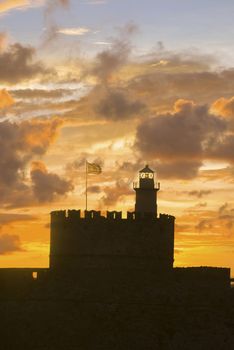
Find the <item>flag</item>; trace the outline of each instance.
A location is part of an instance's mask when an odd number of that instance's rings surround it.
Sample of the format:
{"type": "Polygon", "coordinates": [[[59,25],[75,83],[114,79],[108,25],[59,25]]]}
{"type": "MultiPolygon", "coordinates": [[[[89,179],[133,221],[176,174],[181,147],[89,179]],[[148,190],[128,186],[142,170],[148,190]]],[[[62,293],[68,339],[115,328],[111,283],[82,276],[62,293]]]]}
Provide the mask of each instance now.
{"type": "Polygon", "coordinates": [[[101,166],[95,163],[91,163],[87,162],[87,173],[90,174],[100,174],[102,171],[101,166]]]}

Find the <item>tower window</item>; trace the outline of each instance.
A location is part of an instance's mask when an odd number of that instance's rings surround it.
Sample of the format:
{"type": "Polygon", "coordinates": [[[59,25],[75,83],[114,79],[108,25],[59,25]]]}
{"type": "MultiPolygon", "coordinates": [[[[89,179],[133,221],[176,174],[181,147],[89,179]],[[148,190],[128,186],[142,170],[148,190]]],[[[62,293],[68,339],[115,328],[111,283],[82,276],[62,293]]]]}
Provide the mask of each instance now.
{"type": "Polygon", "coordinates": [[[146,178],[153,179],[153,175],[154,177],[153,173],[141,173],[140,176],[140,178],[145,179],[146,178]]]}

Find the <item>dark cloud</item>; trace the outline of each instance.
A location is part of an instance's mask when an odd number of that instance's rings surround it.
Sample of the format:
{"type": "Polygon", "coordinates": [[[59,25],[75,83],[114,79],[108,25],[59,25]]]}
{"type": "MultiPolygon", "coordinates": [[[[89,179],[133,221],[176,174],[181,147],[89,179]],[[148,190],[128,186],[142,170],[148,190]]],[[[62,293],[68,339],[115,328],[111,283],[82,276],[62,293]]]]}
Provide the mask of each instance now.
{"type": "Polygon", "coordinates": [[[135,29],[135,25],[127,25],[119,29],[119,33],[120,33],[119,37],[115,38],[111,38],[112,45],[107,49],[102,51],[97,54],[91,66],[86,68],[83,75],[90,75],[96,78],[99,83],[106,85],[110,83],[112,79],[119,71],[128,61],[131,51],[130,36],[134,33],[135,29]]]}
{"type": "Polygon", "coordinates": [[[19,171],[23,170],[28,161],[35,155],[40,155],[44,154],[56,136],[61,123],[58,119],[47,121],[26,121],[19,124],[13,123],[6,121],[0,123],[0,146],[2,154],[0,161],[1,168],[0,177],[0,184],[12,185],[15,182],[19,175],[19,171]]]}
{"type": "Polygon", "coordinates": [[[194,196],[198,198],[201,198],[208,195],[212,193],[212,191],[210,190],[192,190],[194,191],[189,191],[188,194],[190,196],[194,196]]]}
{"type": "MultiPolygon", "coordinates": [[[[180,98],[187,99],[192,99],[201,104],[209,104],[222,96],[228,98],[233,95],[234,83],[234,69],[219,70],[215,70],[213,57],[202,56],[194,53],[186,54],[182,52],[177,54],[163,50],[157,49],[155,53],[143,57],[135,63],[135,67],[136,74],[128,80],[127,85],[130,93],[141,98],[153,111],[162,112],[168,111],[175,100],[180,98]]],[[[131,73],[131,64],[128,69],[131,73]]]]}
{"type": "Polygon", "coordinates": [[[29,80],[38,76],[48,74],[52,71],[48,69],[40,62],[34,62],[35,49],[29,46],[27,47],[17,43],[8,47],[7,50],[0,52],[0,82],[5,83],[9,83],[11,84],[21,82],[19,81],[29,80]]]}
{"type": "Polygon", "coordinates": [[[217,139],[216,138],[212,140],[211,141],[207,150],[206,151],[206,157],[212,159],[217,159],[225,161],[227,161],[232,164],[234,163],[234,134],[233,134],[228,133],[223,135],[217,139]]]}
{"type": "Polygon", "coordinates": [[[163,179],[163,178],[168,179],[190,179],[195,178],[198,174],[199,169],[202,165],[203,164],[199,161],[194,160],[194,161],[185,160],[181,161],[163,161],[163,160],[160,162],[156,162],[155,168],[156,168],[160,178],[163,179]]]}
{"type": "Polygon", "coordinates": [[[115,186],[107,187],[107,186],[103,188],[103,190],[105,193],[101,200],[102,202],[107,208],[115,205],[116,203],[124,198],[124,196],[128,195],[132,195],[132,190],[130,187],[130,183],[123,180],[118,180],[117,182],[116,180],[115,186]]]}
{"type": "Polygon", "coordinates": [[[112,75],[126,63],[129,53],[129,46],[127,43],[123,42],[116,41],[112,47],[112,49],[104,51],[98,54],[95,61],[95,66],[91,69],[90,74],[100,79],[101,82],[105,83],[109,82],[107,81],[112,78],[112,75]]]}
{"type": "Polygon", "coordinates": [[[162,176],[171,177],[175,175],[181,178],[191,178],[196,176],[203,160],[212,157],[218,159],[231,158],[234,148],[228,149],[227,145],[231,145],[234,140],[233,136],[225,135],[228,127],[226,121],[211,114],[207,106],[198,106],[189,101],[179,100],[175,103],[174,112],[163,115],[158,115],[152,118],[145,120],[138,126],[135,146],[146,159],[158,160],[158,171],[161,172],[162,176]]]}
{"type": "Polygon", "coordinates": [[[18,199],[20,201],[24,198],[26,199],[30,193],[25,176],[25,169],[28,164],[35,157],[43,155],[47,150],[55,138],[61,125],[61,121],[56,119],[45,121],[36,121],[32,120],[23,122],[19,124],[6,121],[0,123],[0,145],[1,151],[0,166],[1,170],[0,175],[0,201],[8,205],[15,203],[18,199]]]}
{"type": "Polygon", "coordinates": [[[50,202],[54,200],[58,196],[63,196],[67,193],[73,190],[73,186],[71,181],[61,177],[54,173],[49,173],[43,163],[36,161],[38,162],[33,162],[31,172],[31,178],[33,185],[33,191],[36,198],[40,202],[50,202]]]}
{"type": "MultiPolygon", "coordinates": [[[[127,35],[119,33],[118,37],[113,40],[113,45],[97,54],[92,61],[85,60],[81,57],[75,60],[77,69],[67,73],[64,82],[70,83],[74,77],[74,71],[79,72],[76,76],[78,79],[94,77],[96,81],[95,87],[88,92],[86,96],[78,100],[56,103],[52,102],[49,106],[44,105],[40,108],[55,110],[62,113],[64,118],[87,119],[91,120],[103,118],[117,121],[120,115],[125,114],[125,118],[131,118],[136,114],[145,116],[145,111],[150,115],[164,113],[170,111],[174,102],[179,98],[195,100],[199,104],[208,104],[212,103],[221,96],[228,100],[233,96],[234,86],[234,69],[214,71],[212,58],[194,53],[187,54],[183,52],[178,54],[168,52],[161,46],[153,54],[132,58],[131,53],[131,32],[135,31],[128,25],[121,31],[127,35]]],[[[69,68],[70,60],[65,69],[69,68]]],[[[26,108],[33,108],[31,105],[26,108]]],[[[46,98],[45,93],[42,98],[46,98]]]]}
{"type": "Polygon", "coordinates": [[[2,255],[12,253],[16,251],[22,251],[21,244],[19,237],[17,235],[5,234],[1,234],[0,237],[0,255],[2,255]]]}
{"type": "Polygon", "coordinates": [[[147,120],[140,124],[137,131],[137,138],[136,145],[142,153],[150,157],[150,156],[169,159],[184,159],[189,158],[200,159],[203,153],[203,144],[211,139],[220,135],[226,129],[226,124],[219,118],[209,114],[207,106],[197,106],[188,101],[179,100],[176,104],[174,113],[155,117],[147,120]]]}
{"type": "Polygon", "coordinates": [[[124,88],[117,88],[107,85],[96,85],[90,92],[75,103],[72,101],[67,104],[67,108],[70,104],[70,111],[64,114],[64,118],[70,118],[81,119],[85,116],[91,120],[100,120],[100,119],[112,121],[121,121],[131,119],[138,119],[146,114],[147,107],[142,101],[129,94],[128,90],[124,88]]]}
{"type": "Polygon", "coordinates": [[[43,41],[42,46],[52,45],[58,37],[58,26],[54,18],[53,17],[54,12],[59,9],[68,9],[70,4],[70,0],[47,0],[46,3],[44,15],[45,15],[45,31],[43,37],[43,41]]]}
{"type": "Polygon", "coordinates": [[[102,190],[101,186],[95,185],[91,186],[88,187],[88,192],[92,193],[97,194],[102,192],[102,190]]]}
{"type": "Polygon", "coordinates": [[[107,119],[116,121],[124,119],[128,119],[132,117],[136,117],[143,112],[146,107],[141,101],[137,100],[132,100],[124,93],[117,90],[111,90],[106,93],[105,97],[98,102],[95,108],[97,113],[101,116],[107,119]]]}
{"type": "MultiPolygon", "coordinates": [[[[69,101],[66,105],[67,111],[64,112],[64,118],[83,118],[96,119],[103,118],[101,119],[119,120],[129,118],[144,112],[145,104],[140,99],[128,94],[128,90],[121,86],[121,79],[117,78],[121,68],[126,67],[131,50],[131,46],[129,38],[136,30],[136,27],[132,22],[120,29],[117,38],[112,38],[112,44],[109,48],[98,53],[92,62],[85,62],[81,59],[77,61],[78,68],[81,70],[80,76],[84,79],[91,76],[96,82],[93,89],[88,92],[87,95],[77,101],[69,101]],[[118,81],[114,81],[116,77],[118,81]]],[[[47,28],[45,35],[45,42],[51,42],[57,34],[58,27],[49,14],[47,28]]],[[[64,108],[64,102],[57,104],[57,110],[64,108]]],[[[70,76],[67,82],[72,81],[70,76]]],[[[74,78],[74,71],[72,73],[74,78]]]]}
{"type": "Polygon", "coordinates": [[[155,53],[133,59],[131,55],[131,35],[134,30],[134,25],[128,25],[119,32],[119,36],[113,40],[113,44],[106,49],[98,53],[92,61],[83,62],[81,58],[77,64],[81,74],[81,78],[94,77],[96,81],[95,87],[76,103],[72,102],[69,111],[65,112],[64,118],[74,117],[76,119],[84,117],[92,120],[96,118],[103,118],[117,121],[124,113],[126,118],[131,118],[136,113],[145,116],[146,111],[153,116],[156,112],[158,113],[171,111],[171,107],[178,98],[189,99],[193,99],[201,104],[206,103],[211,103],[222,94],[225,96],[233,94],[234,84],[234,71],[230,69],[217,72],[211,69],[214,62],[212,58],[194,53],[187,54],[183,52],[179,54],[168,52],[161,45],[155,53]]]}
{"type": "MultiPolygon", "coordinates": [[[[113,120],[113,114],[117,120],[119,108],[118,103],[120,99],[120,106],[125,106],[126,116],[132,117],[132,107],[140,107],[137,113],[145,117],[146,111],[150,115],[161,114],[172,110],[173,103],[180,98],[188,100],[192,99],[201,104],[210,104],[222,96],[233,97],[234,85],[234,70],[229,69],[224,71],[210,71],[209,65],[204,58],[188,59],[183,61],[182,58],[172,59],[170,65],[166,60],[158,61],[158,66],[154,67],[153,59],[149,60],[142,58],[130,63],[129,54],[125,58],[116,65],[110,64],[110,69],[105,70],[105,62],[103,62],[103,70],[99,67],[101,58],[97,59],[96,63],[91,64],[87,63],[84,75],[91,75],[97,78],[97,83],[93,89],[77,102],[70,105],[70,109],[63,117],[70,118],[80,119],[84,117],[92,120],[96,118],[103,118],[113,120]]],[[[116,56],[117,62],[120,56],[111,49],[99,53],[100,56],[116,56]]],[[[132,49],[128,43],[129,51],[132,49]]]]}

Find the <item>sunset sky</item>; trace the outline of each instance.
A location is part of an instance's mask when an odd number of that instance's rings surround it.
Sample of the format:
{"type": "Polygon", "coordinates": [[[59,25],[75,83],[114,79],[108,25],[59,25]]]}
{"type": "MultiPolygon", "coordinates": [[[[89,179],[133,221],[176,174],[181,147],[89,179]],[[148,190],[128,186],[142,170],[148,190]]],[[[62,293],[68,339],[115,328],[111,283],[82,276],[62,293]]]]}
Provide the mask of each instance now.
{"type": "Polygon", "coordinates": [[[0,202],[0,267],[48,267],[50,211],[60,209],[85,209],[85,160],[100,164],[103,171],[101,175],[89,175],[89,209],[133,211],[135,198],[132,184],[137,178],[139,170],[147,163],[155,170],[157,179],[161,184],[161,190],[158,195],[159,212],[176,215],[175,266],[210,266],[231,267],[234,276],[234,30],[234,2],[227,0],[14,0],[0,0],[0,202]]]}

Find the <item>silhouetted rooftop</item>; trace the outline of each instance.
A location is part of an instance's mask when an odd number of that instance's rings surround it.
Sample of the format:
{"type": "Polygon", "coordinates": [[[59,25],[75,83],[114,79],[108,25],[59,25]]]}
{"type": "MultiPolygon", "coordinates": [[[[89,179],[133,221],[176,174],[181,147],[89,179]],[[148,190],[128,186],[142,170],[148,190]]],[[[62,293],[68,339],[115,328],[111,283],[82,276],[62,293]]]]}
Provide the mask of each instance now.
{"type": "Polygon", "coordinates": [[[154,171],[153,170],[149,168],[148,164],[146,164],[145,169],[144,167],[141,171],[140,169],[140,173],[154,173],[154,171]]]}

